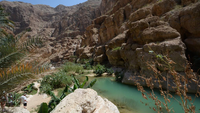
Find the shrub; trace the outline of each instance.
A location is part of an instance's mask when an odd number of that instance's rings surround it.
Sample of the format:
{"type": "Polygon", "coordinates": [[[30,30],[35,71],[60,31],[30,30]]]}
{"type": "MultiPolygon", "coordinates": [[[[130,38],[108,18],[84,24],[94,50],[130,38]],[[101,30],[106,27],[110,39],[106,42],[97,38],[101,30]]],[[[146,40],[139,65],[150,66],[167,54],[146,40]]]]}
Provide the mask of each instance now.
{"type": "Polygon", "coordinates": [[[24,91],[27,93],[31,93],[33,91],[33,87],[34,83],[30,84],[23,88],[23,92],[24,91]]]}
{"type": "Polygon", "coordinates": [[[72,80],[74,84],[73,88],[72,88],[68,85],[67,84],[62,92],[63,93],[59,95],[61,95],[59,98],[55,96],[55,94],[51,91],[50,90],[46,92],[47,94],[51,96],[51,100],[48,105],[48,108],[43,106],[43,105],[40,106],[41,110],[44,110],[50,112],[57,106],[55,105],[58,105],[63,98],[68,94],[75,91],[76,89],[81,88],[89,88],[93,86],[96,82],[96,79],[92,80],[87,86],[86,84],[88,80],[88,79],[87,75],[85,79],[81,84],[79,80],[75,78],[76,77],[72,75],[71,78],[72,76],[72,80]]]}
{"type": "Polygon", "coordinates": [[[20,93],[13,93],[13,98],[14,96],[13,100],[14,106],[19,106],[20,104],[20,97],[23,95],[20,93]]]}
{"type": "Polygon", "coordinates": [[[104,65],[99,64],[98,63],[95,67],[94,73],[98,75],[96,76],[101,76],[105,71],[106,73],[106,69],[104,65]]]}
{"type": "Polygon", "coordinates": [[[88,61],[84,63],[83,68],[89,70],[93,68],[92,66],[94,62],[93,63],[93,59],[89,59],[88,61]]]}
{"type": "Polygon", "coordinates": [[[70,77],[65,73],[61,71],[62,72],[59,72],[55,74],[45,76],[41,82],[41,84],[40,91],[44,93],[47,93],[47,91],[52,90],[54,89],[63,87],[67,84],[71,85],[69,84],[71,84],[71,77],[70,77]]]}
{"type": "Polygon", "coordinates": [[[80,64],[76,64],[72,62],[67,62],[63,67],[63,71],[66,72],[72,72],[79,73],[79,74],[83,73],[83,68],[80,64]]]}
{"type": "Polygon", "coordinates": [[[107,75],[112,75],[114,73],[113,69],[110,68],[109,70],[107,67],[106,72],[109,74],[107,75]]]}

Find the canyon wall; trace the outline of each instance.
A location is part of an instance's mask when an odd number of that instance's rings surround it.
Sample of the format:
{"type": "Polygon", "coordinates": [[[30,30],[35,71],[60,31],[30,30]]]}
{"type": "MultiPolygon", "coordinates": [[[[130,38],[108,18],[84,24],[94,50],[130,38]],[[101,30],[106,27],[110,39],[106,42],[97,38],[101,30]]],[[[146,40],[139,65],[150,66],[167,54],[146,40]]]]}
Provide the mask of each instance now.
{"type": "Polygon", "coordinates": [[[190,55],[192,54],[186,54],[187,51],[196,55],[199,53],[198,44],[200,36],[199,37],[200,23],[199,19],[200,17],[199,12],[200,2],[191,0],[186,1],[184,0],[159,0],[161,1],[153,0],[119,0],[115,1],[103,0],[102,1],[100,8],[103,13],[101,16],[94,19],[92,24],[87,27],[82,41],[81,46],[75,53],[82,59],[92,58],[96,63],[101,63],[107,61],[113,66],[121,67],[127,69],[129,72],[124,74],[125,76],[122,82],[129,84],[135,84],[134,80],[130,80],[131,77],[143,74],[147,78],[155,74],[155,72],[162,72],[164,76],[168,70],[165,66],[162,66],[166,64],[160,59],[159,61],[158,57],[162,58],[166,56],[174,62],[172,66],[174,70],[180,73],[185,72],[186,66],[188,62],[186,56],[190,55]],[[108,7],[111,9],[109,11],[104,7],[108,7]],[[106,3],[110,3],[110,6],[106,6],[106,3]],[[132,72],[132,74],[128,73],[132,72]]]}

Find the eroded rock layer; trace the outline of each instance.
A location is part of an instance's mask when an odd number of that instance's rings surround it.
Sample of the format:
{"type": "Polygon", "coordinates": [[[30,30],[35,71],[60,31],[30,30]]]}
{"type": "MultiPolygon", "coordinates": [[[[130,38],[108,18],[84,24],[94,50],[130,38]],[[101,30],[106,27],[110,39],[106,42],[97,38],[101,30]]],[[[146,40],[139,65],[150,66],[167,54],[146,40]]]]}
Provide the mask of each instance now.
{"type": "MultiPolygon", "coordinates": [[[[104,14],[97,18],[93,20],[93,23],[87,27],[82,41],[81,46],[76,52],[79,57],[83,59],[88,58],[93,58],[94,61],[98,63],[108,60],[111,65],[123,67],[132,72],[136,73],[136,75],[143,74],[147,77],[154,75],[156,71],[151,69],[153,68],[162,73],[164,73],[168,70],[163,66],[165,62],[157,61],[159,57],[167,56],[167,57],[175,62],[172,66],[175,71],[180,72],[184,72],[187,64],[187,60],[185,50],[189,51],[199,56],[199,50],[198,48],[200,24],[199,23],[200,17],[199,12],[200,2],[190,0],[186,1],[182,0],[164,0],[160,1],[154,0],[119,0],[115,1],[103,0],[100,6],[103,10],[104,14]],[[109,10],[105,10],[106,3],[110,3],[110,6],[106,7],[113,7],[109,10]],[[157,64],[152,62],[159,62],[160,65],[157,64]]],[[[128,74],[128,77],[124,78],[123,82],[129,84],[136,84],[132,81],[128,81],[131,75],[132,74],[128,74]]]]}

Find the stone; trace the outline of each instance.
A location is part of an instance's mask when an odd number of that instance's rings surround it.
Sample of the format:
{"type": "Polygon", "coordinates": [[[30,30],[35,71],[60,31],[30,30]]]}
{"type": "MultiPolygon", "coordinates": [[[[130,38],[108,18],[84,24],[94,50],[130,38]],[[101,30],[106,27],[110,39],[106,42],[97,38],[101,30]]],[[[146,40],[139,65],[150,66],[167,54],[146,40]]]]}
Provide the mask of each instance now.
{"type": "Polygon", "coordinates": [[[126,32],[125,32],[121,34],[120,34],[109,41],[107,45],[108,45],[106,49],[109,49],[107,48],[112,49],[117,47],[121,47],[122,43],[125,43],[126,41],[126,32]]]}
{"type": "Polygon", "coordinates": [[[198,2],[198,0],[181,0],[181,5],[186,6],[192,3],[198,2]]]}
{"type": "Polygon", "coordinates": [[[64,113],[119,113],[118,108],[112,103],[108,100],[99,96],[98,96],[97,92],[92,89],[77,89],[72,93],[66,96],[56,107],[51,113],[59,113],[57,112],[64,113]]]}
{"type": "Polygon", "coordinates": [[[116,66],[123,66],[124,64],[123,60],[122,59],[120,54],[120,50],[111,50],[113,49],[109,50],[110,49],[106,50],[106,54],[108,58],[110,64],[116,66]]]}
{"type": "Polygon", "coordinates": [[[100,25],[103,23],[108,16],[109,15],[103,15],[99,17],[97,17],[97,18],[93,20],[93,24],[100,25]]]}
{"type": "Polygon", "coordinates": [[[139,9],[132,13],[131,14],[129,17],[129,21],[134,22],[138,20],[144,19],[145,18],[149,15],[151,15],[151,9],[147,8],[143,8],[139,9]]]}
{"type": "Polygon", "coordinates": [[[41,83],[35,82],[34,81],[33,89],[38,90],[39,90],[40,84],[41,83]]]}
{"type": "Polygon", "coordinates": [[[200,23],[199,19],[200,21],[200,16],[199,11],[200,13],[200,2],[197,3],[191,6],[186,7],[181,11],[179,16],[180,20],[181,27],[185,29],[187,31],[189,31],[187,32],[192,35],[188,36],[189,37],[200,37],[200,23]]]}
{"type": "Polygon", "coordinates": [[[155,16],[160,16],[171,10],[175,8],[176,4],[177,3],[173,0],[163,0],[161,1],[160,1],[155,4],[154,5],[152,8],[152,14],[155,16]]]}
{"type": "Polygon", "coordinates": [[[199,56],[200,56],[200,38],[188,38],[184,40],[185,43],[189,51],[199,56]]]}
{"type": "Polygon", "coordinates": [[[135,41],[139,43],[139,44],[143,44],[151,42],[157,42],[162,41],[167,39],[171,39],[179,37],[180,35],[177,31],[169,26],[162,25],[155,27],[150,27],[144,30],[141,34],[141,36],[133,40],[135,41]]]}

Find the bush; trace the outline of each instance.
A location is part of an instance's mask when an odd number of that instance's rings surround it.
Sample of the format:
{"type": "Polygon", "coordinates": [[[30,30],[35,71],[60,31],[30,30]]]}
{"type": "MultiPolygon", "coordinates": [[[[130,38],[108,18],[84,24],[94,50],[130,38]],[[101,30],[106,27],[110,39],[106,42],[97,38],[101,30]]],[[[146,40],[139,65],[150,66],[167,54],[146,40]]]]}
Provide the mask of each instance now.
{"type": "Polygon", "coordinates": [[[63,71],[66,72],[72,72],[79,73],[79,74],[83,73],[83,68],[80,64],[76,64],[71,62],[67,62],[63,67],[63,71]]]}
{"type": "Polygon", "coordinates": [[[24,91],[27,93],[31,93],[33,90],[34,83],[33,83],[31,84],[30,84],[23,88],[23,92],[24,91]]]}
{"type": "Polygon", "coordinates": [[[59,72],[55,74],[45,76],[41,82],[41,84],[40,91],[44,93],[45,93],[50,90],[53,90],[54,89],[63,87],[67,84],[69,84],[70,86],[71,82],[71,77],[70,77],[65,73],[61,71],[62,72],[59,72]]]}
{"type": "Polygon", "coordinates": [[[66,85],[64,89],[59,89],[62,90],[62,91],[63,92],[59,91],[60,95],[59,93],[59,98],[51,91],[50,90],[46,92],[47,94],[51,96],[51,100],[48,105],[48,108],[46,103],[45,106],[43,105],[40,106],[40,111],[42,111],[37,113],[43,113],[45,111],[51,112],[60,102],[66,95],[67,97],[67,93],[68,94],[75,91],[76,89],[81,88],[89,88],[93,86],[96,82],[96,79],[92,80],[88,85],[86,84],[88,81],[88,77],[86,76],[85,80],[82,82],[81,82],[72,75],[71,78],[72,76],[72,80],[74,84],[73,88],[72,88],[68,85],[66,85]]]}
{"type": "Polygon", "coordinates": [[[101,76],[105,71],[106,73],[106,69],[104,65],[99,64],[98,63],[95,67],[94,73],[98,75],[96,76],[101,76]]]}
{"type": "Polygon", "coordinates": [[[106,72],[109,74],[107,75],[112,75],[114,73],[113,69],[109,68],[111,69],[107,69],[106,72]]]}

